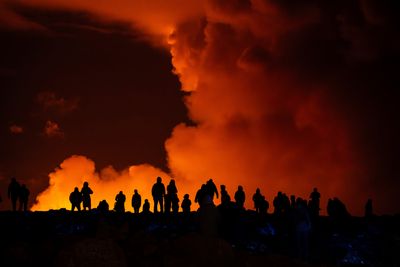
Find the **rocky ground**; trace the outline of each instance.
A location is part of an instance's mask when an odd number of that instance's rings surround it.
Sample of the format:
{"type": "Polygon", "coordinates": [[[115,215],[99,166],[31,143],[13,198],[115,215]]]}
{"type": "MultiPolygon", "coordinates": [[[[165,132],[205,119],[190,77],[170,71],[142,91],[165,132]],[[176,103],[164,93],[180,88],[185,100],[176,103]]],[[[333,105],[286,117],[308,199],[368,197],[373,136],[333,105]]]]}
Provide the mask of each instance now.
{"type": "Polygon", "coordinates": [[[314,223],[310,239],[309,260],[301,260],[296,257],[296,244],[291,225],[290,219],[268,216],[261,218],[251,211],[243,212],[234,216],[222,216],[216,220],[205,220],[197,213],[192,213],[188,216],[180,214],[174,216],[168,215],[139,214],[107,212],[102,214],[95,211],[87,212],[71,212],[63,210],[59,211],[18,213],[8,212],[0,212],[1,251],[0,266],[97,266],[172,266],[176,267],[185,266],[244,266],[248,267],[257,266],[400,266],[400,216],[382,216],[368,219],[352,217],[339,222],[326,217],[321,217],[314,223]]]}

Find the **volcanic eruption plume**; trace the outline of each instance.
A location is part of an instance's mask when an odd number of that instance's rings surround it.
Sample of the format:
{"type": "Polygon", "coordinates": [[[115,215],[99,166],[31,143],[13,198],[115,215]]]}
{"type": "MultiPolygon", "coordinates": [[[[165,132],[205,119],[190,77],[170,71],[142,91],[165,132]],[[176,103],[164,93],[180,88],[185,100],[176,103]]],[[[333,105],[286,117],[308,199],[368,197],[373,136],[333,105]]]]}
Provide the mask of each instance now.
{"type": "MultiPolygon", "coordinates": [[[[388,204],[394,199],[395,191],[389,184],[379,184],[379,177],[392,175],[392,168],[376,155],[377,147],[391,147],[390,141],[379,140],[371,129],[381,128],[384,123],[393,123],[387,105],[392,105],[391,92],[396,86],[392,79],[393,71],[384,61],[392,55],[398,56],[398,41],[391,41],[396,32],[390,25],[392,17],[386,8],[371,1],[337,1],[330,3],[315,1],[238,0],[182,1],[65,1],[23,0],[22,3],[51,7],[82,9],[108,19],[128,20],[171,52],[175,75],[179,76],[183,90],[189,92],[185,100],[193,125],[180,124],[176,126],[166,144],[170,174],[166,174],[150,166],[134,166],[118,173],[110,167],[100,174],[95,173],[93,161],[80,157],[73,157],[64,161],[61,168],[50,174],[50,187],[38,197],[38,203],[33,209],[59,208],[67,205],[65,195],[59,195],[57,191],[66,186],[70,189],[86,180],[95,187],[100,198],[112,198],[119,190],[136,188],[148,192],[156,176],[176,178],[180,194],[189,193],[193,196],[197,188],[210,177],[220,184],[225,184],[232,197],[238,185],[243,185],[247,193],[247,207],[251,209],[250,196],[258,186],[270,201],[279,190],[307,198],[313,187],[317,187],[322,194],[324,207],[327,197],[339,196],[349,205],[350,211],[360,214],[363,202],[369,197],[384,199],[377,205],[381,212],[392,210],[388,204]],[[381,110],[369,117],[371,104],[381,110]],[[54,199],[61,198],[60,203],[53,205],[54,199]],[[381,90],[388,92],[381,98],[381,90]]],[[[390,127],[397,130],[386,134],[390,140],[399,128],[390,127]]]]}

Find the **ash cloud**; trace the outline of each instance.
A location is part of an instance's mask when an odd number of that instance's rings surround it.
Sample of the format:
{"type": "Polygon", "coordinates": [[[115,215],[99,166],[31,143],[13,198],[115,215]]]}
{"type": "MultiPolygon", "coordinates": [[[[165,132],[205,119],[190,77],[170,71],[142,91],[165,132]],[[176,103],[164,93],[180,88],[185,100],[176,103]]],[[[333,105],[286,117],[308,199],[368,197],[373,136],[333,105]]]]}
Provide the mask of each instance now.
{"type": "Polygon", "coordinates": [[[191,179],[210,176],[227,185],[232,195],[238,184],[243,184],[250,193],[259,185],[271,200],[278,190],[306,197],[314,185],[320,189],[325,198],[338,196],[348,203],[352,212],[361,214],[364,200],[370,197],[376,199],[379,212],[394,212],[395,195],[390,188],[398,174],[392,161],[395,149],[399,147],[396,135],[399,129],[394,110],[395,89],[399,84],[394,75],[393,60],[399,57],[397,30],[392,23],[397,23],[388,9],[375,9],[375,21],[367,11],[371,2],[341,1],[332,4],[316,2],[298,3],[275,1],[208,1],[206,12],[206,22],[199,27],[178,26],[174,34],[176,42],[172,45],[175,67],[185,90],[194,91],[186,100],[192,118],[197,124],[196,128],[183,125],[176,127],[171,138],[166,142],[170,166],[173,172],[191,179]],[[385,141],[376,133],[376,129],[389,138],[385,141]]]}
{"type": "Polygon", "coordinates": [[[399,83],[395,70],[399,57],[398,19],[395,14],[394,1],[338,1],[332,2],[308,1],[242,0],[178,1],[150,1],[145,5],[140,1],[120,1],[111,3],[86,1],[67,1],[25,0],[19,3],[49,7],[83,9],[104,18],[126,20],[150,35],[160,36],[166,40],[164,46],[170,50],[175,73],[179,76],[183,90],[190,92],[185,100],[194,126],[179,124],[166,142],[169,165],[173,176],[178,177],[187,184],[197,186],[209,177],[226,184],[232,195],[238,184],[244,185],[249,196],[258,185],[270,200],[278,190],[306,197],[315,185],[319,188],[325,200],[329,197],[338,196],[348,203],[352,212],[360,214],[365,200],[369,197],[376,199],[378,212],[399,212],[394,204],[398,185],[397,157],[399,128],[396,104],[396,93],[399,83]]]}
{"type": "Polygon", "coordinates": [[[58,123],[50,120],[46,121],[43,131],[43,134],[48,137],[51,138],[64,138],[65,135],[58,123]]]}
{"type": "Polygon", "coordinates": [[[22,134],[24,132],[24,128],[21,126],[20,125],[12,124],[9,128],[10,133],[16,135],[22,134]]]}

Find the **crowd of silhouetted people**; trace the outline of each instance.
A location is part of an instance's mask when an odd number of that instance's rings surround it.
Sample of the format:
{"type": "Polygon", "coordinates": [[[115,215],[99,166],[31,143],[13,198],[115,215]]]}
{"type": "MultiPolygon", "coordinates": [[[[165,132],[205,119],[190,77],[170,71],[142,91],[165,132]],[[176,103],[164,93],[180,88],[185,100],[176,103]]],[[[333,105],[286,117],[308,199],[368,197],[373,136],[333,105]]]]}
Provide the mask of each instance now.
{"type": "MultiPolygon", "coordinates": [[[[13,176],[9,185],[7,194],[9,199],[11,200],[12,210],[15,211],[17,210],[17,204],[19,203],[18,211],[27,211],[28,209],[28,203],[30,192],[28,188],[27,188],[25,184],[20,184],[13,176]]],[[[0,196],[0,200],[1,202],[1,198],[0,196]]]]}
{"type": "MultiPolygon", "coordinates": [[[[189,194],[185,194],[179,207],[178,190],[174,179],[170,180],[169,184],[165,187],[161,177],[157,177],[156,182],[152,187],[151,192],[153,200],[153,213],[177,214],[180,206],[183,213],[190,213],[192,204],[189,194]]],[[[205,205],[214,204],[214,198],[220,198],[220,206],[238,209],[244,209],[244,205],[246,200],[246,195],[243,186],[239,185],[232,200],[227,190],[225,185],[220,185],[219,191],[213,180],[209,179],[197,190],[194,201],[201,208],[205,205]]],[[[313,219],[318,218],[320,211],[320,201],[321,195],[315,187],[310,194],[308,200],[297,197],[294,195],[287,196],[286,193],[279,191],[272,201],[273,209],[272,214],[278,217],[282,215],[287,214],[300,206],[306,208],[307,216],[313,219]]],[[[8,188],[8,197],[11,201],[12,210],[27,211],[30,192],[25,184],[21,184],[14,178],[12,178],[8,188]]],[[[93,191],[89,186],[89,182],[84,182],[81,190],[77,187],[70,193],[69,198],[71,205],[71,211],[92,210],[91,197],[93,191]]],[[[326,211],[329,217],[341,219],[350,216],[344,203],[336,197],[328,199],[326,211]]],[[[270,205],[258,187],[252,197],[253,205],[255,212],[261,215],[269,213],[270,205]]],[[[141,207],[143,213],[150,213],[150,204],[147,198],[142,203],[142,198],[137,189],[135,189],[131,199],[131,203],[134,213],[138,214],[141,207]]],[[[117,212],[125,212],[125,207],[126,197],[122,190],[116,195],[113,210],[117,212]]],[[[372,200],[368,199],[365,205],[365,217],[369,217],[373,216],[372,200]]],[[[106,200],[101,200],[97,206],[97,210],[102,211],[109,211],[110,207],[106,200]]]]}
{"type": "MultiPolygon", "coordinates": [[[[270,204],[259,188],[257,188],[251,199],[256,213],[261,218],[272,216],[273,218],[289,220],[297,246],[298,256],[304,259],[308,258],[308,250],[309,238],[313,224],[317,221],[321,209],[320,204],[321,195],[317,188],[314,188],[307,199],[303,199],[294,195],[289,196],[283,192],[279,191],[272,201],[271,213],[270,204]]],[[[239,214],[245,210],[246,195],[243,186],[239,185],[232,199],[225,185],[216,186],[213,179],[208,179],[196,192],[194,200],[199,206],[197,213],[200,220],[200,231],[205,235],[216,236],[221,229],[216,229],[221,217],[225,218],[227,229],[229,228],[229,221],[232,221],[232,215],[239,214]],[[215,204],[217,198],[220,202],[219,206],[215,204]]],[[[179,207],[178,189],[174,179],[170,180],[169,184],[165,187],[161,177],[157,177],[156,181],[151,190],[153,201],[153,214],[177,214],[180,207],[184,215],[191,214],[192,204],[189,194],[185,194],[179,207]]],[[[68,197],[71,204],[71,211],[92,210],[91,196],[94,192],[89,186],[89,182],[84,182],[82,188],[75,187],[68,197]]],[[[12,178],[8,188],[8,197],[11,201],[13,211],[16,211],[18,201],[20,211],[28,211],[29,191],[25,184],[20,185],[15,178],[12,178]]],[[[336,197],[327,201],[327,216],[336,220],[341,220],[350,216],[344,203],[336,197]]],[[[135,188],[131,200],[131,205],[135,214],[138,214],[141,208],[143,214],[150,214],[150,202],[146,198],[142,203],[142,197],[135,188]]],[[[126,196],[121,190],[115,197],[113,210],[118,213],[125,213],[126,196]]],[[[106,200],[101,200],[96,208],[97,212],[108,212],[110,207],[106,200]]],[[[365,217],[373,216],[372,200],[368,199],[365,208],[365,217]]]]}

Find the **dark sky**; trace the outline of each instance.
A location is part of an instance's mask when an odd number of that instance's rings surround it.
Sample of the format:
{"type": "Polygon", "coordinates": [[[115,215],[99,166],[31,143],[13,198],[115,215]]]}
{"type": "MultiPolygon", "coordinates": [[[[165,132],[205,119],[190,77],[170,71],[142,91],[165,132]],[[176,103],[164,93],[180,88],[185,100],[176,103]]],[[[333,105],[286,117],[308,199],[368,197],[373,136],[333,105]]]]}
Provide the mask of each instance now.
{"type": "Polygon", "coordinates": [[[71,13],[56,11],[24,10],[26,16],[39,22],[47,27],[47,31],[33,31],[0,29],[0,49],[2,53],[0,64],[0,145],[1,149],[0,162],[0,177],[1,195],[6,196],[6,186],[11,176],[15,176],[33,190],[33,195],[47,186],[47,175],[66,158],[74,154],[83,154],[94,160],[99,169],[111,164],[119,170],[132,164],[148,163],[167,171],[164,142],[171,133],[173,127],[186,119],[186,110],[182,100],[184,95],[179,89],[178,78],[172,74],[171,58],[168,52],[158,47],[152,47],[139,38],[129,26],[121,23],[101,23],[90,18],[83,13],[71,13]],[[44,129],[48,121],[58,124],[59,130],[45,135],[44,129]],[[12,133],[9,128],[13,125],[23,128],[21,133],[12,133]]]}

